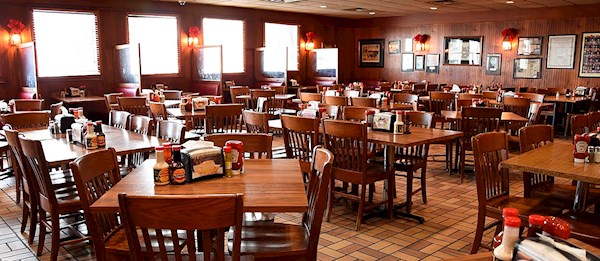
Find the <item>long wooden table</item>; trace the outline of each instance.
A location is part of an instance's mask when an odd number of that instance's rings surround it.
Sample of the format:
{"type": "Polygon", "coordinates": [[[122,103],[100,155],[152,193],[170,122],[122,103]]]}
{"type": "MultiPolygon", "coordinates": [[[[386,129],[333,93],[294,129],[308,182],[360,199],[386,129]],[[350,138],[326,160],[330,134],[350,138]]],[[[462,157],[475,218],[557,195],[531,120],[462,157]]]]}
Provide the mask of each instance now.
{"type": "Polygon", "coordinates": [[[66,104],[75,104],[87,102],[94,102],[103,101],[106,99],[102,96],[96,96],[92,95],[79,97],[62,97],[59,95],[54,94],[56,95],[52,95],[52,98],[61,101],[66,104]]]}
{"type": "Polygon", "coordinates": [[[183,111],[179,108],[167,108],[167,112],[169,115],[178,119],[185,120],[187,130],[192,130],[194,127],[193,121],[200,121],[205,118],[206,114],[206,110],[188,111],[183,111]]]}
{"type": "Polygon", "coordinates": [[[501,167],[507,168],[524,172],[528,172],[541,174],[575,180],[577,181],[577,186],[573,209],[576,213],[584,209],[588,191],[590,184],[600,184],[600,164],[592,163],[580,164],[574,163],[572,154],[574,145],[562,143],[553,143],[508,159],[500,163],[501,167]]]}
{"type": "MultiPolygon", "coordinates": [[[[288,100],[293,98],[297,95],[293,94],[275,94],[275,97],[273,97],[277,100],[288,100]]],[[[251,95],[240,95],[235,97],[238,99],[251,99],[251,95]]]]}
{"type": "MultiPolygon", "coordinates": [[[[502,112],[501,119],[501,121],[506,122],[528,122],[528,119],[512,112],[502,112]]],[[[449,120],[461,120],[461,116],[462,116],[460,111],[452,111],[444,110],[442,111],[441,112],[442,116],[449,120]]]]}
{"type": "Polygon", "coordinates": [[[118,194],[123,193],[138,195],[188,195],[244,193],[244,211],[249,212],[304,212],[308,210],[308,204],[298,159],[276,159],[274,160],[244,160],[245,174],[235,175],[231,178],[218,178],[194,182],[189,184],[181,185],[154,186],[153,171],[154,160],[147,160],[135,169],[95,202],[91,206],[91,210],[96,213],[105,212],[119,212],[118,194]]]}

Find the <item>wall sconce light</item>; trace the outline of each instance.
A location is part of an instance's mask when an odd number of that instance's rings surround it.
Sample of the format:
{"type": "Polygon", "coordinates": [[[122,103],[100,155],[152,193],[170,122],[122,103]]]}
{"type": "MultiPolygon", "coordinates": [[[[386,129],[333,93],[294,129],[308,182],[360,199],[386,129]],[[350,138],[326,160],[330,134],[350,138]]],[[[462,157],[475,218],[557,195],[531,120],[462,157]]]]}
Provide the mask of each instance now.
{"type": "Polygon", "coordinates": [[[306,35],[305,50],[310,51],[314,49],[314,40],[313,42],[314,33],[312,32],[307,32],[306,35]]]}
{"type": "Polygon", "coordinates": [[[417,52],[422,51],[426,51],[426,42],[429,38],[429,35],[425,34],[418,34],[413,37],[413,38],[416,44],[415,45],[416,50],[417,52]]]}
{"type": "Polygon", "coordinates": [[[197,46],[199,43],[198,37],[200,32],[199,27],[195,26],[193,26],[189,28],[188,33],[188,46],[197,46]]]}
{"type": "Polygon", "coordinates": [[[502,31],[503,39],[502,46],[503,50],[508,51],[512,49],[512,41],[515,37],[517,33],[517,29],[513,28],[507,28],[502,31]]]}
{"type": "Polygon", "coordinates": [[[21,21],[14,19],[10,19],[8,24],[7,26],[10,30],[11,37],[10,38],[10,44],[12,45],[16,45],[21,44],[22,41],[21,34],[25,28],[25,26],[21,21]]]}

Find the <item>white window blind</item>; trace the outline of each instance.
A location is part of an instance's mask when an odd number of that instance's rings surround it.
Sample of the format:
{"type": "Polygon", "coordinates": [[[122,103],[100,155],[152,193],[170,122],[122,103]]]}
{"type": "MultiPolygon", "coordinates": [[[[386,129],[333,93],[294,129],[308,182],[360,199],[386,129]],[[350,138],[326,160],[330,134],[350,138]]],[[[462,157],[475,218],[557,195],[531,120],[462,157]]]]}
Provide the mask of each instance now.
{"type": "Polygon", "coordinates": [[[143,16],[133,15],[128,17],[129,43],[134,44],[140,43],[141,66],[143,75],[160,74],[174,74],[179,73],[179,49],[178,26],[177,16],[143,16]]]}
{"type": "MultiPolygon", "coordinates": [[[[298,70],[299,45],[298,34],[298,25],[291,25],[272,23],[265,23],[265,47],[287,47],[288,52],[288,56],[287,60],[288,62],[287,69],[291,71],[298,70]]],[[[265,63],[268,63],[268,60],[265,60],[265,63]]]]}
{"type": "Polygon", "coordinates": [[[97,26],[97,19],[95,13],[43,10],[33,10],[34,34],[36,45],[38,72],[39,77],[79,76],[88,75],[100,75],[97,26]]]}
{"type": "MultiPolygon", "coordinates": [[[[203,18],[203,41],[205,46],[214,45],[222,45],[223,59],[223,73],[233,73],[244,72],[244,22],[240,20],[216,19],[208,18],[203,18]]],[[[211,63],[212,59],[217,59],[217,55],[205,57],[205,67],[207,66],[210,68],[206,63],[211,63]]]]}

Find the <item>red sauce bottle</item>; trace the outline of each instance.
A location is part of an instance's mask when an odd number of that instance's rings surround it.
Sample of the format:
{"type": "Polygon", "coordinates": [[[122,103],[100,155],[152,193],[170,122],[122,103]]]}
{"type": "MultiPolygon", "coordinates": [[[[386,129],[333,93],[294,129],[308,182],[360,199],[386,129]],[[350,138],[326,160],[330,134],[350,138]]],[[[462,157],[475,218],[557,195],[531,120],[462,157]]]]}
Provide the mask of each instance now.
{"type": "Polygon", "coordinates": [[[225,143],[225,146],[228,146],[232,148],[232,170],[242,171],[243,167],[243,156],[244,158],[243,142],[238,140],[230,140],[225,143]]]}
{"type": "Polygon", "coordinates": [[[549,216],[545,218],[545,224],[544,222],[543,232],[560,238],[565,239],[569,238],[570,234],[570,224],[567,222],[561,219],[551,216],[549,216]]]}
{"type": "Polygon", "coordinates": [[[589,156],[588,150],[588,146],[591,140],[590,136],[587,134],[576,134],[574,137],[574,148],[573,152],[574,160],[575,163],[585,163],[585,158],[589,156]]]}

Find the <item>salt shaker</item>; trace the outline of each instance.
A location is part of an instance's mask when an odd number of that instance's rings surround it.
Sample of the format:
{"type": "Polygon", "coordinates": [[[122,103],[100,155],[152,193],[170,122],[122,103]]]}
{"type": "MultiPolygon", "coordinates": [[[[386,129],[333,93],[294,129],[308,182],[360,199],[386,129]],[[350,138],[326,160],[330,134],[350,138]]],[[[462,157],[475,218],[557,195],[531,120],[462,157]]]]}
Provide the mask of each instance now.
{"type": "Polygon", "coordinates": [[[600,146],[596,146],[598,147],[595,147],[594,158],[594,162],[596,163],[600,163],[600,146]]]}

